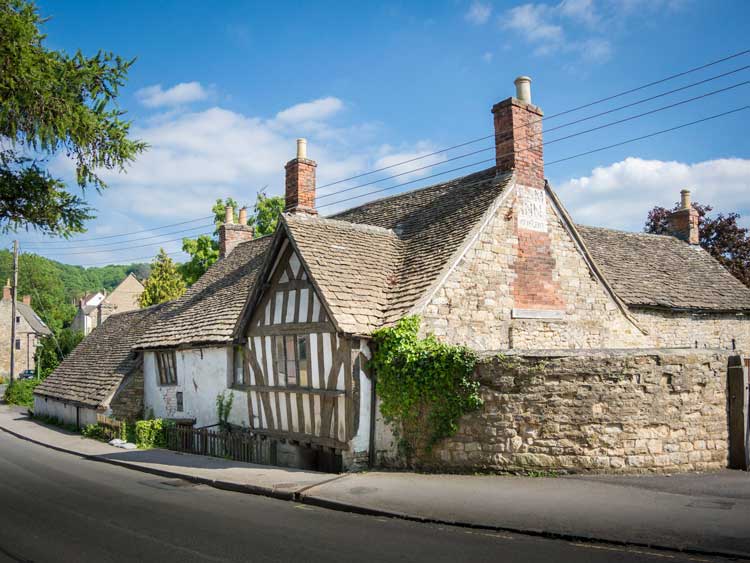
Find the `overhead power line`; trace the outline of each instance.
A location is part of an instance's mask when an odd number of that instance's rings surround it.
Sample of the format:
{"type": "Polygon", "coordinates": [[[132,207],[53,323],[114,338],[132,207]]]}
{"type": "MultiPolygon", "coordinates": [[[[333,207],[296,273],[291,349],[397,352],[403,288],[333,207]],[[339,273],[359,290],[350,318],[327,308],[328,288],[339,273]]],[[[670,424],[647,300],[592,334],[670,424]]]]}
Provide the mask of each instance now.
{"type": "MultiPolygon", "coordinates": [[[[153,260],[155,256],[146,256],[144,257],[118,259],[115,263],[112,260],[95,262],[80,265],[85,268],[103,265],[124,264],[129,264],[143,262],[149,262],[153,260]]],[[[168,256],[175,256],[183,253],[181,251],[174,251],[176,252],[164,253],[168,256]]]]}
{"type": "MultiPolygon", "coordinates": [[[[745,110],[750,109],[750,104],[724,112],[693,121],[685,123],[669,128],[657,131],[644,135],[576,154],[546,163],[545,166],[549,166],[577,158],[653,137],[663,134],[708,121],[745,110]]],[[[398,188],[416,181],[423,180],[486,163],[495,159],[490,159],[474,163],[408,182],[372,191],[319,206],[318,208],[327,207],[338,204],[398,188]]],[[[479,183],[487,180],[481,180],[479,183]]]]}
{"type": "MultiPolygon", "coordinates": [[[[427,178],[493,161],[497,158],[513,155],[517,152],[521,152],[538,148],[627,122],[699,100],[740,87],[748,85],[750,81],[746,81],[719,89],[644,112],[618,120],[537,144],[520,151],[510,152],[498,155],[491,159],[487,159],[467,165],[429,176],[427,178]]],[[[494,146],[467,153],[439,163],[424,166],[387,177],[350,187],[317,197],[318,200],[358,189],[377,183],[441,165],[445,163],[483,152],[495,150],[494,146]]],[[[426,178],[422,177],[402,184],[401,185],[417,182],[426,178]]]]}
{"type": "MultiPolygon", "coordinates": [[[[746,49],[675,74],[611,95],[541,118],[537,121],[545,121],[578,111],[633,93],[697,72],[716,65],[749,54],[750,49],[746,49]]],[[[352,180],[370,175],[437,155],[481,141],[494,138],[494,135],[483,136],[412,158],[372,170],[358,174],[319,186],[318,189],[322,189],[352,180]]],[[[531,124],[526,124],[525,127],[531,124]]]]}
{"type": "MultiPolygon", "coordinates": [[[[205,224],[177,231],[172,231],[158,235],[151,236],[132,239],[125,241],[118,241],[109,243],[93,245],[72,247],[67,247],[59,249],[50,249],[51,252],[74,250],[80,250],[93,249],[107,247],[111,247],[115,245],[122,245],[128,243],[139,242],[139,241],[156,239],[176,234],[189,232],[201,229],[205,229],[214,226],[213,224],[205,224]]],[[[26,244],[25,247],[31,246],[31,244],[26,244]]]]}
{"type": "Polygon", "coordinates": [[[24,243],[24,246],[32,244],[66,244],[101,240],[124,237],[136,234],[140,234],[150,232],[167,228],[206,220],[214,218],[214,215],[209,215],[203,217],[171,224],[126,233],[81,239],[58,241],[37,241],[33,243],[24,243]]]}
{"type": "MultiPolygon", "coordinates": [[[[63,258],[68,256],[93,254],[102,253],[108,253],[137,248],[142,248],[158,246],[178,241],[182,241],[185,237],[181,237],[179,238],[133,246],[130,245],[111,249],[85,251],[69,252],[63,252],[54,256],[63,258]]],[[[210,235],[213,234],[210,232],[206,232],[200,233],[194,236],[210,235]]]]}

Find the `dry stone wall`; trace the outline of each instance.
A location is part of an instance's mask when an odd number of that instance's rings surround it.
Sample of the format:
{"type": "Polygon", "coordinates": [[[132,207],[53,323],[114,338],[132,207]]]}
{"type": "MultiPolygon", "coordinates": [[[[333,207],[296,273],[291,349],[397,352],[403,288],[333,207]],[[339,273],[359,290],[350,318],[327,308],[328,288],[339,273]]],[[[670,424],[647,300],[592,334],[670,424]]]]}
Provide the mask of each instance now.
{"type": "Polygon", "coordinates": [[[640,473],[714,470],[726,467],[728,459],[727,385],[726,374],[730,352],[717,350],[663,350],[548,352],[486,357],[477,365],[484,405],[480,411],[463,417],[458,433],[440,444],[425,465],[441,470],[464,471],[523,471],[536,470],[640,473]]]}

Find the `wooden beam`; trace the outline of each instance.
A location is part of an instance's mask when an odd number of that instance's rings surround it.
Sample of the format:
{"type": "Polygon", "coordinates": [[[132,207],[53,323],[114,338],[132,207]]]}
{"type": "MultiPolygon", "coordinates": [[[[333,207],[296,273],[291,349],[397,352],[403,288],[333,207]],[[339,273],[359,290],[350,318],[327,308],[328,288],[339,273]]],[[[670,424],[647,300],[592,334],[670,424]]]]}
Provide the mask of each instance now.
{"type": "Polygon", "coordinates": [[[341,450],[349,450],[349,444],[332,438],[324,437],[277,430],[255,429],[254,433],[282,440],[292,440],[305,443],[309,443],[341,450]]]}
{"type": "Polygon", "coordinates": [[[294,335],[331,332],[334,328],[331,324],[324,322],[318,322],[308,323],[288,323],[284,324],[260,326],[251,330],[252,334],[258,336],[287,335],[294,335]]]}
{"type": "Polygon", "coordinates": [[[345,395],[346,392],[342,390],[335,390],[281,386],[258,385],[249,385],[245,386],[236,386],[233,388],[240,390],[262,392],[286,392],[324,396],[338,396],[345,395]]]}

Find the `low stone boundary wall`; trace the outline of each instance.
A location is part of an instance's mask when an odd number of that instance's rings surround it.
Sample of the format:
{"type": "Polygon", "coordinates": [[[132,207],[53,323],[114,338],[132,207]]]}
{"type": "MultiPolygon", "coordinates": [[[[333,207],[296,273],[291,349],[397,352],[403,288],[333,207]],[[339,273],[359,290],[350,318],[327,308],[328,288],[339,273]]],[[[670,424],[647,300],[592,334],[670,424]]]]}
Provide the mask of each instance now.
{"type": "Polygon", "coordinates": [[[665,472],[714,470],[726,467],[728,459],[727,369],[729,356],[738,353],[720,350],[660,349],[656,350],[548,351],[484,357],[477,368],[484,405],[482,409],[463,418],[458,433],[435,448],[429,465],[441,470],[468,471],[518,471],[665,472]]]}

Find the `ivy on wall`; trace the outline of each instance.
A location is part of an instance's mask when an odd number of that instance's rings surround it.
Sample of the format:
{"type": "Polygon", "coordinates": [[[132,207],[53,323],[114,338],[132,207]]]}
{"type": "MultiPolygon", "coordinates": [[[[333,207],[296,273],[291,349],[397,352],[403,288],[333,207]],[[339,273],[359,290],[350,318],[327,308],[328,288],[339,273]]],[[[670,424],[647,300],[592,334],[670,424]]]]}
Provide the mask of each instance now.
{"type": "Polygon", "coordinates": [[[433,446],[442,439],[456,433],[461,416],[481,407],[482,401],[479,392],[479,383],[473,376],[477,358],[473,351],[463,346],[457,346],[441,343],[432,334],[422,338],[418,336],[421,320],[417,315],[401,319],[395,326],[379,329],[373,335],[375,349],[370,365],[377,375],[377,393],[381,400],[381,412],[387,422],[393,426],[403,453],[410,464],[429,454],[433,446]]]}

